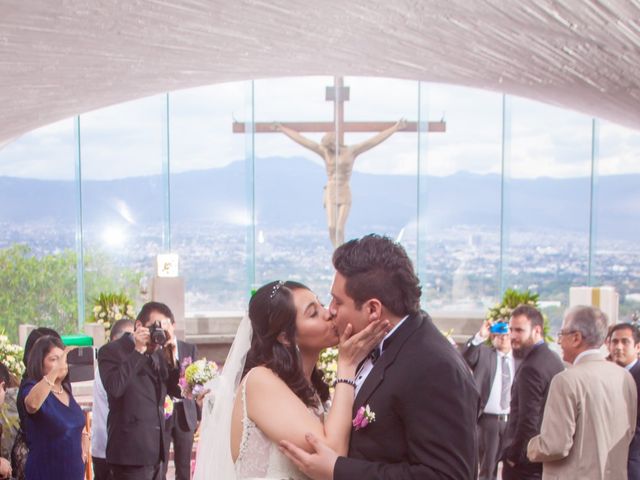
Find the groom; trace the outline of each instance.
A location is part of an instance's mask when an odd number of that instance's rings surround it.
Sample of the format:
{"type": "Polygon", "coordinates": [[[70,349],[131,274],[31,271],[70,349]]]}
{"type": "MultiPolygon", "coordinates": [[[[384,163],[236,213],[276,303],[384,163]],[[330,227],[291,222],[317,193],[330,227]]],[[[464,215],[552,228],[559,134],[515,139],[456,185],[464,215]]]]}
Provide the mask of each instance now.
{"type": "Polygon", "coordinates": [[[364,427],[352,429],[348,458],[339,456],[310,433],[306,437],[314,453],[310,454],[286,441],[281,442],[281,449],[304,473],[315,480],[384,479],[442,479],[471,480],[477,477],[477,460],[476,424],[478,416],[479,396],[470,372],[461,357],[434,325],[430,317],[419,308],[421,289],[410,260],[402,246],[385,237],[370,235],[345,243],[334,252],[333,261],[336,272],[332,289],[331,311],[341,333],[350,322],[355,332],[362,330],[372,321],[381,318],[388,319],[393,328],[362,365],[355,378],[354,419],[359,408],[369,406],[376,419],[364,427]]]}

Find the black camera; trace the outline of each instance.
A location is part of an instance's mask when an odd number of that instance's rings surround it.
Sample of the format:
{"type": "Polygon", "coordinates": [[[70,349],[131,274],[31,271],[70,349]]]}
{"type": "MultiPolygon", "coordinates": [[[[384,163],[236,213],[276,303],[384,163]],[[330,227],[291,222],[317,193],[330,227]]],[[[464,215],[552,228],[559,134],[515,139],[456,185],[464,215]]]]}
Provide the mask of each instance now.
{"type": "Polygon", "coordinates": [[[165,331],[159,323],[153,323],[149,328],[150,338],[152,343],[160,346],[164,346],[167,341],[167,336],[165,331]]]}

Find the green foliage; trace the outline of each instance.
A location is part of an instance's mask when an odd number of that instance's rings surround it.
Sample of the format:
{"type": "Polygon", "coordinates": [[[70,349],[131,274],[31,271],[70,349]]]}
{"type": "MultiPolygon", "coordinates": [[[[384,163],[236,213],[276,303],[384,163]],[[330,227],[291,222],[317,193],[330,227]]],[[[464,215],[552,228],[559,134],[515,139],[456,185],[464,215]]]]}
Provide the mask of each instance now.
{"type": "Polygon", "coordinates": [[[504,293],[501,303],[497,304],[488,311],[487,318],[492,324],[498,322],[508,322],[511,316],[511,312],[519,305],[526,304],[533,306],[537,308],[539,295],[528,291],[522,292],[512,289],[507,289],[504,293]]]}
{"type": "MultiPolygon", "coordinates": [[[[509,322],[512,312],[518,305],[529,305],[539,309],[539,294],[528,291],[520,291],[513,289],[507,289],[504,294],[501,302],[490,308],[487,314],[487,318],[491,324],[498,322],[509,322]]],[[[550,325],[548,317],[543,314],[544,322],[544,326],[543,331],[546,342],[553,342],[554,340],[550,335],[550,325]]]]}
{"type": "MultiPolygon", "coordinates": [[[[77,286],[77,268],[75,251],[69,249],[54,254],[36,255],[28,245],[16,244],[0,250],[0,324],[13,342],[17,342],[18,324],[33,324],[53,328],[62,334],[77,332],[78,317],[77,286]]],[[[134,297],[142,274],[122,267],[115,267],[106,256],[98,254],[85,255],[85,298],[95,298],[102,291],[123,291],[134,297]]],[[[91,318],[93,305],[87,301],[85,318],[91,318]]]]}

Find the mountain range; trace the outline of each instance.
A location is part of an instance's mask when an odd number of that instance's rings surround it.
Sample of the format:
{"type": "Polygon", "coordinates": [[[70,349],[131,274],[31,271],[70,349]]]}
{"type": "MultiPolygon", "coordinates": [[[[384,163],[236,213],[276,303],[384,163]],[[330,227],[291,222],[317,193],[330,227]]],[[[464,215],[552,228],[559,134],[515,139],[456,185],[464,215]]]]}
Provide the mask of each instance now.
{"type": "MultiPolygon", "coordinates": [[[[254,201],[256,219],[259,224],[285,228],[289,225],[324,225],[325,217],[322,205],[322,192],[326,176],[322,166],[307,159],[270,157],[257,159],[253,173],[248,171],[245,162],[238,161],[220,168],[172,174],[170,186],[173,223],[214,222],[243,224],[246,220],[247,205],[254,201]]],[[[538,178],[532,179],[510,179],[505,183],[506,221],[510,228],[589,232],[590,178],[538,178]]],[[[501,179],[497,174],[456,173],[445,177],[421,176],[421,217],[426,219],[428,229],[432,231],[458,225],[498,228],[500,217],[501,179]]],[[[84,224],[125,221],[143,225],[160,222],[163,218],[163,188],[160,174],[112,180],[88,180],[82,182],[84,224]]],[[[370,231],[396,231],[415,220],[417,213],[418,177],[406,175],[375,175],[355,171],[351,180],[353,202],[348,225],[363,225],[370,231]]],[[[54,222],[72,225],[76,218],[74,181],[46,180],[0,177],[0,222],[23,223],[54,222]]],[[[637,239],[640,234],[640,174],[598,177],[596,192],[597,227],[599,234],[610,238],[637,239]]]]}

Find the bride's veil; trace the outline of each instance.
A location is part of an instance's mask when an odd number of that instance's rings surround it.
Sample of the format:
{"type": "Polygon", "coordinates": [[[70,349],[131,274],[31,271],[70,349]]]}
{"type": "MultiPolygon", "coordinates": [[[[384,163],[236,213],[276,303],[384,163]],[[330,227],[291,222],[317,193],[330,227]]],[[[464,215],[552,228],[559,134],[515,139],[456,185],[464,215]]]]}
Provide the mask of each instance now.
{"type": "Polygon", "coordinates": [[[200,437],[197,451],[194,480],[210,480],[214,479],[234,480],[236,477],[230,449],[230,439],[231,417],[234,404],[235,393],[241,380],[247,354],[251,345],[252,331],[251,322],[246,314],[241,321],[221,374],[206,385],[211,391],[204,399],[200,432],[200,437]]]}

